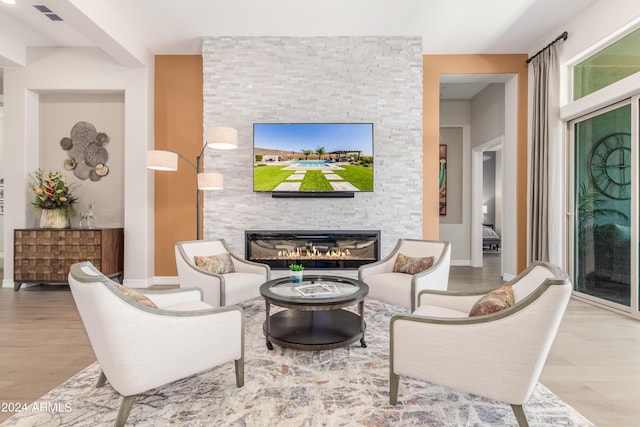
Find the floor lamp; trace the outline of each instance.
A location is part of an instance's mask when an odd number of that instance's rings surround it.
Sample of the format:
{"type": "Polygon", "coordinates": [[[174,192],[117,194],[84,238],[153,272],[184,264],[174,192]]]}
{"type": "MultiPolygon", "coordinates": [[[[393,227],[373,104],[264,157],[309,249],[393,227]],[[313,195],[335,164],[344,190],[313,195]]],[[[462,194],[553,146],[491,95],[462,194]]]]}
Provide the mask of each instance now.
{"type": "Polygon", "coordinates": [[[228,150],[237,148],[237,130],[229,127],[211,127],[207,129],[207,139],[200,152],[197,156],[195,164],[180,153],[166,149],[154,150],[147,151],[147,169],[163,171],[178,171],[178,158],[183,160],[195,170],[196,174],[196,239],[201,240],[201,227],[200,190],[221,190],[223,187],[223,177],[221,173],[207,172],[203,172],[202,158],[205,148],[228,150]]]}

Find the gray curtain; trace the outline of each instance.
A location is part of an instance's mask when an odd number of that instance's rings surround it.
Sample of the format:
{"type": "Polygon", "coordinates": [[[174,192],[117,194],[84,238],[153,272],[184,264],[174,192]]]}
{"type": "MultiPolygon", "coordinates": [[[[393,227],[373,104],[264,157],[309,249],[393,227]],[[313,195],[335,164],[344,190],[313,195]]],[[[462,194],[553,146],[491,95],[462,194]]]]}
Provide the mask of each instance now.
{"type": "Polygon", "coordinates": [[[557,52],[555,44],[546,49],[531,61],[534,76],[532,126],[529,172],[530,179],[529,198],[529,230],[527,255],[529,263],[535,260],[558,262],[555,256],[550,256],[550,247],[557,248],[557,242],[553,241],[560,237],[557,215],[554,211],[561,204],[556,198],[559,193],[558,180],[560,175],[558,171],[560,152],[558,133],[559,127],[558,75],[557,52]]]}

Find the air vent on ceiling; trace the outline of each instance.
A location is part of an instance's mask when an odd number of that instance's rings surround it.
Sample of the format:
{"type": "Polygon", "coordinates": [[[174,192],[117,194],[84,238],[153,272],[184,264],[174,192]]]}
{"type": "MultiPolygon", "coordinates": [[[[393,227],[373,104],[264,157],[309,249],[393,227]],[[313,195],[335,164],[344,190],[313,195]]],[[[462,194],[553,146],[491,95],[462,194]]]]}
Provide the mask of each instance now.
{"type": "Polygon", "coordinates": [[[43,5],[34,5],[34,9],[35,8],[48,18],[53,21],[63,21],[63,20],[59,15],[55,14],[52,10],[47,7],[43,5]]]}

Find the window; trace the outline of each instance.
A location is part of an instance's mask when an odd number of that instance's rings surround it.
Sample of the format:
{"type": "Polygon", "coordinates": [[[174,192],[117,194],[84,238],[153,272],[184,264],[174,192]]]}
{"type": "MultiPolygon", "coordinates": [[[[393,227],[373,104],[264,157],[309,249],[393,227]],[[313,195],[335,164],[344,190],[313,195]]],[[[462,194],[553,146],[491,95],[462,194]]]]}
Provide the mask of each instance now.
{"type": "Polygon", "coordinates": [[[574,100],[583,97],[640,71],[640,29],[638,29],[611,44],[574,66],[573,72],[574,92],[574,100]]]}
{"type": "Polygon", "coordinates": [[[617,105],[572,122],[574,133],[574,213],[574,290],[627,307],[631,307],[631,293],[632,235],[631,231],[632,207],[632,157],[637,149],[632,143],[632,107],[628,100],[621,105],[617,105]]]}

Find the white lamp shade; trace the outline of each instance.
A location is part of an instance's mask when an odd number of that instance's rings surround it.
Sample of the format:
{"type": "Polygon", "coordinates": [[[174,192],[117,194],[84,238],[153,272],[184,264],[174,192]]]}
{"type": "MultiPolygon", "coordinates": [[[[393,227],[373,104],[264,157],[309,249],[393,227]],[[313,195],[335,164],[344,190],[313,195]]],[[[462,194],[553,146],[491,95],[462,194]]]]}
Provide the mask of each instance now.
{"type": "Polygon", "coordinates": [[[236,149],[238,145],[238,134],[236,129],[229,127],[209,127],[207,130],[207,145],[209,148],[216,149],[227,150],[236,149]]]}
{"type": "Polygon", "coordinates": [[[149,169],[165,171],[176,171],[178,168],[178,154],[170,151],[160,150],[151,150],[147,152],[147,168],[149,169]]]}
{"type": "Polygon", "coordinates": [[[219,173],[199,173],[197,176],[197,185],[199,190],[219,190],[223,189],[223,175],[219,173]]]}

